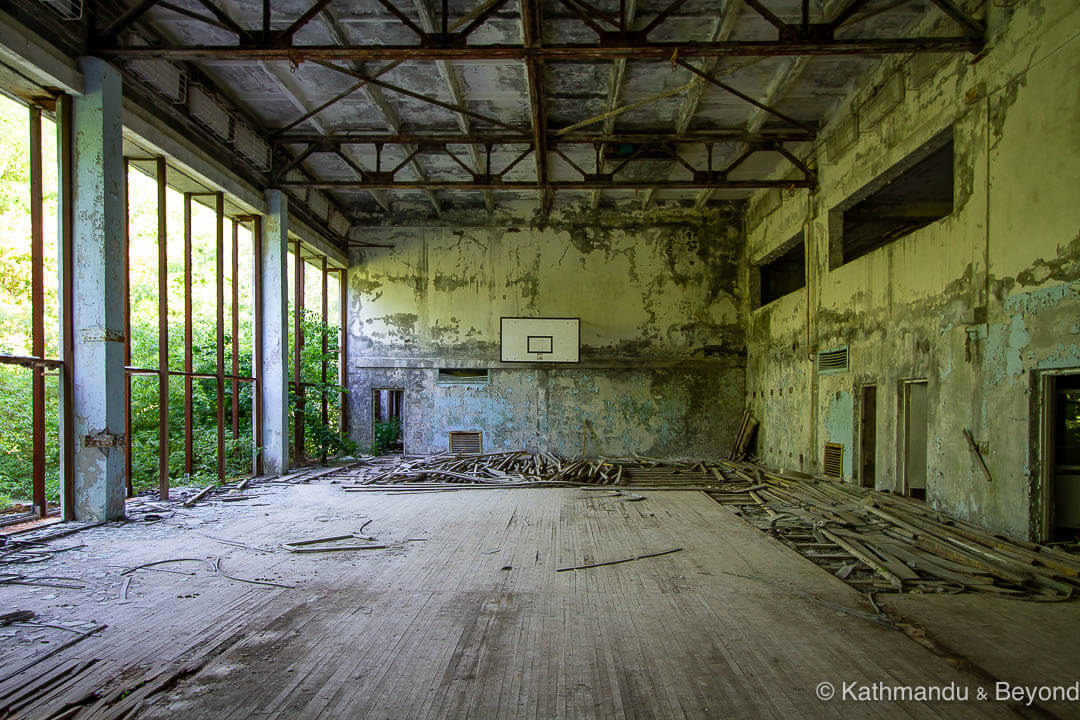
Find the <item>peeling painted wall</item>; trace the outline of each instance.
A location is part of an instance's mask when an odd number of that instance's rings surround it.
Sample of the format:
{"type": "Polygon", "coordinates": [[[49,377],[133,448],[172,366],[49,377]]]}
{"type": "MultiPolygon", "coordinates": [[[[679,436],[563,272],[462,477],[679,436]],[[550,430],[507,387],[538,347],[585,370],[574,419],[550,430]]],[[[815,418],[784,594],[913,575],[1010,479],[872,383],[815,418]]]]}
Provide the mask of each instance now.
{"type": "Polygon", "coordinates": [[[498,217],[477,225],[475,217],[447,218],[444,227],[384,227],[367,229],[358,239],[393,246],[355,250],[349,275],[350,434],[365,447],[371,441],[371,389],[391,387],[405,389],[405,448],[409,453],[445,452],[450,430],[481,430],[486,451],[543,449],[565,455],[626,455],[634,451],[658,457],[719,456],[728,452],[741,416],[745,390],[744,298],[739,281],[739,262],[744,252],[741,207],[734,204],[698,211],[674,209],[642,213],[606,211],[559,211],[543,224],[526,218],[498,217]],[[573,365],[500,363],[500,317],[581,317],[581,364],[573,365]],[[491,380],[484,386],[439,385],[439,368],[489,368],[491,380]]]}
{"type": "Polygon", "coordinates": [[[808,286],[748,314],[748,405],[762,421],[758,445],[765,462],[820,474],[824,443],[841,436],[845,445],[845,479],[858,481],[861,385],[877,385],[876,485],[880,488],[903,490],[902,381],[926,378],[929,404],[927,499],[931,505],[991,528],[1020,536],[1039,537],[1040,486],[1033,376],[1046,369],[1080,368],[1080,133],[1080,93],[1063,80],[1080,74],[1080,8],[1075,3],[1022,1],[1009,8],[987,3],[990,43],[981,55],[896,57],[884,61],[822,132],[824,140],[812,155],[820,176],[820,190],[760,193],[748,203],[747,270],[803,228],[807,239],[808,286]],[[955,142],[954,213],[849,263],[829,269],[830,211],[951,124],[955,142]],[[815,351],[849,346],[850,371],[818,376],[812,363],[815,351]],[[994,481],[985,480],[961,433],[967,427],[983,450],[994,481]]]}

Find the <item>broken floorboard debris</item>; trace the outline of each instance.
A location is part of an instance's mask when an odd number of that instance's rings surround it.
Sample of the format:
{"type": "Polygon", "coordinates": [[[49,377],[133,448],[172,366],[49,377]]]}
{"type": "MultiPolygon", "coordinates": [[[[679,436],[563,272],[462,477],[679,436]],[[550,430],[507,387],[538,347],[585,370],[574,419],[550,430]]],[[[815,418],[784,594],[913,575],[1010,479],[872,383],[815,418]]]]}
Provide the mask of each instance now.
{"type": "Polygon", "coordinates": [[[717,502],[735,507],[744,518],[860,590],[935,593],[972,591],[1033,600],[1054,601],[1070,599],[1080,586],[1080,557],[1055,548],[1034,544],[991,532],[934,510],[911,498],[824,479],[794,477],[748,463],[724,463],[722,474],[731,483],[708,493],[717,502]]]}

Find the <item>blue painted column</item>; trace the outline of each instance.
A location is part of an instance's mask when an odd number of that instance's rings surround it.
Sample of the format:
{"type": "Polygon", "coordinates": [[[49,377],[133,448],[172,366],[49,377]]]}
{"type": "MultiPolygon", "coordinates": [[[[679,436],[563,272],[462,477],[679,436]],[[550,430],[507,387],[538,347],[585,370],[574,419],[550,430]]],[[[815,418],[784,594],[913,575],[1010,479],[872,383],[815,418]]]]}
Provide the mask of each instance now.
{"type": "Polygon", "coordinates": [[[263,219],[262,264],[262,318],[263,366],[257,370],[263,401],[263,450],[264,472],[268,475],[283,475],[288,469],[289,423],[288,369],[289,365],[288,320],[288,282],[287,269],[288,197],[280,190],[271,190],[267,192],[268,215],[263,219]]]}
{"type": "Polygon", "coordinates": [[[72,108],[73,142],[73,216],[72,233],[73,347],[74,483],[74,519],[92,521],[119,519],[123,516],[125,491],[124,472],[124,429],[123,286],[124,166],[122,146],[122,85],[119,71],[100,58],[80,58],[80,66],[85,78],[85,94],[74,99],[72,108]]]}

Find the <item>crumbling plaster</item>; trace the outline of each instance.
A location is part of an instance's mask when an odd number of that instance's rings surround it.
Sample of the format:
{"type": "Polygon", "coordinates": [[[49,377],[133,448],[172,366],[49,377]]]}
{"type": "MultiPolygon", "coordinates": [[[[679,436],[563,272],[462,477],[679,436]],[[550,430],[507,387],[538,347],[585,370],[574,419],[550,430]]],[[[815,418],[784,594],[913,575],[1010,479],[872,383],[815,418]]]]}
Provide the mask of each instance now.
{"type": "Polygon", "coordinates": [[[360,239],[392,246],[355,250],[349,274],[349,362],[351,435],[363,445],[369,443],[372,388],[397,387],[405,390],[405,447],[408,452],[445,452],[450,430],[482,430],[485,450],[542,449],[566,455],[624,455],[636,452],[664,457],[719,455],[733,440],[743,405],[745,361],[743,295],[738,280],[738,262],[743,252],[740,205],[730,203],[703,212],[681,209],[636,212],[560,210],[544,221],[522,216],[475,224],[477,217],[448,219],[443,226],[368,228],[360,239]],[[500,363],[499,331],[502,316],[581,317],[581,363],[574,365],[500,363]],[[490,381],[483,386],[439,385],[439,367],[490,368],[490,381]]]}
{"type": "Polygon", "coordinates": [[[1071,3],[1028,1],[1007,8],[988,2],[988,47],[977,56],[895,58],[882,63],[827,126],[811,158],[820,173],[819,191],[759,192],[748,204],[747,272],[802,228],[806,230],[808,286],[748,315],[748,405],[763,422],[758,445],[766,463],[819,474],[824,442],[839,433],[851,440],[845,451],[845,480],[856,481],[860,386],[877,385],[877,487],[902,491],[902,381],[925,377],[929,401],[927,500],[933,506],[995,529],[1021,536],[1040,537],[1038,464],[1029,439],[1039,419],[1031,403],[1032,374],[1048,368],[1080,368],[1080,206],[1075,202],[1080,179],[1080,97],[1061,80],[1080,74],[1080,8],[1071,3]],[[830,210],[952,124],[955,144],[954,213],[840,268],[829,268],[830,210]],[[814,352],[847,344],[850,350],[850,371],[832,375],[815,374],[814,352]],[[967,427],[983,451],[994,480],[986,481],[961,433],[967,427]]]}

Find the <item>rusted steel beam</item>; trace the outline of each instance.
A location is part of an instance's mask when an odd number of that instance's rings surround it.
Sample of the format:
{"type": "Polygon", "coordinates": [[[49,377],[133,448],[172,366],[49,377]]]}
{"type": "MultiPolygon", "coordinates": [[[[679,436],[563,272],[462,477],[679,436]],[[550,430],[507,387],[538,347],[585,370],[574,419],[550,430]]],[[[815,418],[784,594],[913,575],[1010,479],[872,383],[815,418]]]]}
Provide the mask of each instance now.
{"type": "Polygon", "coordinates": [[[813,130],[809,125],[777,110],[764,103],[757,100],[688,63],[683,61],[678,61],[678,64],[708,82],[766,112],[794,126],[807,131],[813,130]]]}
{"type": "Polygon", "coordinates": [[[159,497],[165,501],[169,496],[169,384],[168,380],[169,360],[168,329],[168,296],[169,290],[168,279],[166,183],[167,167],[166,157],[156,158],[157,187],[158,297],[158,399],[159,404],[158,419],[158,445],[159,497]]]}
{"type": "MultiPolygon", "coordinates": [[[[253,341],[253,374],[261,379],[263,370],[263,300],[262,295],[263,273],[262,252],[263,248],[262,225],[262,216],[256,215],[251,218],[252,224],[254,268],[253,280],[254,316],[253,341]]],[[[254,435],[253,440],[255,461],[253,470],[257,477],[264,473],[264,463],[262,455],[263,439],[263,401],[260,381],[254,384],[254,435]]]]}
{"type": "Polygon", "coordinates": [[[97,53],[112,58],[160,58],[178,60],[270,61],[319,62],[341,61],[450,60],[523,60],[533,57],[549,61],[633,59],[638,60],[669,61],[674,54],[680,59],[741,56],[858,55],[900,54],[930,52],[978,52],[984,39],[965,36],[944,37],[837,39],[822,42],[749,40],[712,43],[644,43],[618,40],[604,45],[547,45],[540,48],[529,48],[517,45],[472,45],[449,47],[353,45],[245,46],[163,46],[159,45],[98,48],[97,53]]]}
{"type": "Polygon", "coordinates": [[[302,379],[302,354],[304,343],[303,325],[302,321],[304,308],[304,265],[300,242],[295,242],[294,247],[294,320],[294,389],[296,397],[296,405],[294,413],[294,425],[293,452],[294,462],[297,466],[304,460],[304,430],[305,386],[302,379]]]}
{"type": "MultiPolygon", "coordinates": [[[[548,181],[548,187],[558,190],[626,189],[630,190],[659,189],[740,189],[775,188],[815,188],[817,183],[807,180],[723,180],[720,173],[703,173],[699,179],[683,180],[659,179],[655,181],[620,181],[594,178],[577,181],[548,181]]],[[[523,191],[534,190],[539,187],[537,183],[528,181],[502,182],[452,181],[429,181],[425,183],[404,180],[389,182],[380,180],[367,182],[353,181],[299,181],[278,183],[277,187],[306,187],[330,190],[395,189],[415,190],[420,189],[455,190],[512,190],[523,191]]]]}
{"type": "Polygon", "coordinates": [[[239,440],[239,382],[235,379],[239,374],[239,316],[238,307],[239,301],[238,278],[239,264],[238,233],[239,225],[236,219],[232,219],[231,276],[231,343],[232,365],[232,391],[231,414],[233,440],[239,440]]]}
{"type": "Polygon", "coordinates": [[[216,366],[216,387],[217,473],[219,481],[225,481],[225,420],[224,377],[224,210],[224,194],[218,191],[215,195],[216,227],[216,366]]]}
{"type": "MultiPolygon", "coordinates": [[[[131,361],[131,303],[130,280],[130,195],[129,188],[130,158],[124,158],[124,219],[123,242],[123,267],[124,307],[123,311],[124,325],[124,364],[128,365],[131,361]]],[[[133,487],[131,384],[131,378],[125,375],[124,388],[124,408],[125,436],[127,440],[124,444],[126,493],[128,497],[134,496],[133,487]]]]}
{"type": "MultiPolygon", "coordinates": [[[[551,198],[548,183],[548,164],[546,140],[547,136],[544,91],[545,80],[543,59],[537,56],[529,56],[526,60],[526,69],[533,140],[532,144],[541,212],[546,215],[550,208],[551,198]]],[[[542,10],[538,0],[519,0],[521,13],[523,42],[530,50],[540,49],[542,44],[542,10]]]]}
{"type": "Polygon", "coordinates": [[[74,352],[73,312],[74,308],[73,275],[73,261],[74,257],[72,236],[74,220],[73,201],[74,184],[73,177],[73,150],[72,99],[70,95],[61,95],[58,99],[56,115],[58,132],[60,196],[58,211],[60,218],[60,236],[59,240],[62,272],[60,305],[63,319],[60,342],[62,347],[63,398],[61,412],[63,416],[61,444],[63,455],[64,474],[61,478],[63,519],[69,521],[75,520],[74,466],[75,450],[73,384],[74,352]]]}
{"type": "Polygon", "coordinates": [[[193,276],[192,217],[192,193],[184,193],[184,334],[185,344],[184,367],[185,372],[184,389],[185,437],[185,479],[189,480],[192,473],[194,460],[193,439],[194,420],[193,415],[193,383],[191,375],[193,371],[193,307],[192,298],[193,276]]]}
{"type": "MultiPolygon", "coordinates": [[[[31,209],[31,300],[32,314],[31,351],[33,356],[39,358],[44,357],[44,241],[42,143],[41,108],[31,103],[29,110],[30,193],[31,209]]],[[[31,366],[32,390],[32,499],[35,510],[44,518],[47,514],[47,503],[45,483],[46,449],[44,368],[40,365],[31,366]]]]}
{"type": "MultiPolygon", "coordinates": [[[[722,130],[679,133],[660,132],[580,133],[561,134],[559,129],[549,129],[546,141],[547,146],[583,144],[692,144],[730,142],[759,142],[767,140],[782,142],[810,142],[817,134],[811,129],[767,128],[751,133],[744,128],[732,128],[722,130]]],[[[457,135],[443,133],[361,134],[346,134],[288,133],[274,138],[273,142],[278,145],[305,144],[317,146],[316,152],[329,152],[346,145],[380,144],[385,145],[424,145],[426,150],[436,146],[452,144],[467,145],[534,145],[531,129],[521,129],[522,134],[498,133],[476,133],[457,135]]]]}

